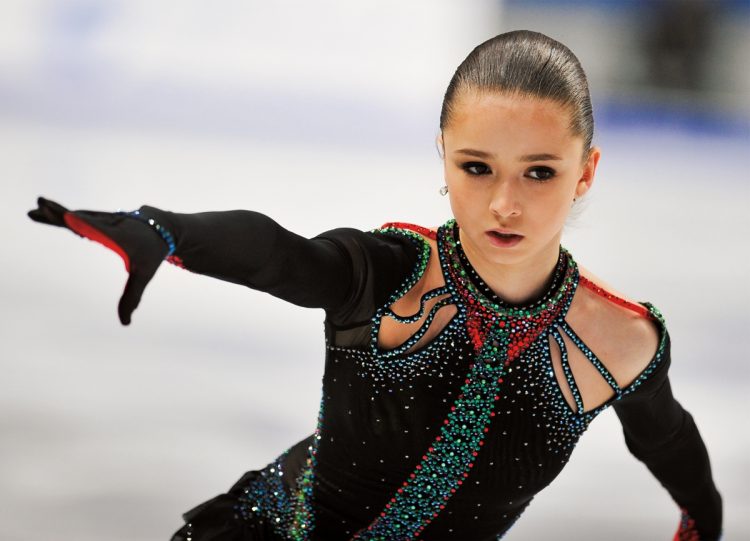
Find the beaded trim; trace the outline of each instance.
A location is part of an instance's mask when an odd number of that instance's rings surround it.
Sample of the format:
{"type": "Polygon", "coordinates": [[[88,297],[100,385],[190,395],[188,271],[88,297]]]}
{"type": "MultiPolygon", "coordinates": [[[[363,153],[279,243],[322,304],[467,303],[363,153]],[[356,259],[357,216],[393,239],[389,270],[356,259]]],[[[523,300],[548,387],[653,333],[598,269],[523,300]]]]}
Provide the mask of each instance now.
{"type": "MultiPolygon", "coordinates": [[[[421,338],[425,335],[438,311],[445,306],[453,303],[452,298],[445,298],[438,301],[432,308],[425,319],[424,323],[402,344],[392,349],[386,350],[383,352],[389,356],[394,356],[404,354],[412,347],[418,343],[421,338]]],[[[383,353],[381,350],[380,357],[383,353]]]]}
{"type": "Polygon", "coordinates": [[[581,284],[601,296],[619,305],[634,311],[644,317],[652,318],[652,315],[647,307],[640,304],[633,303],[611,293],[594,283],[585,277],[581,276],[580,281],[581,284]]]}
{"type": "Polygon", "coordinates": [[[641,373],[627,386],[623,388],[619,387],[614,379],[601,362],[577,335],[565,321],[560,322],[560,326],[573,341],[586,357],[598,370],[610,386],[615,391],[615,395],[596,408],[586,411],[573,412],[568,408],[575,416],[579,416],[583,419],[582,432],[595,417],[615,402],[622,399],[636,390],[657,368],[663,360],[668,339],[668,334],[664,318],[660,311],[650,303],[645,302],[644,307],[648,310],[650,319],[658,323],[660,330],[660,340],[656,352],[651,360],[641,373]]]}
{"type": "Polygon", "coordinates": [[[674,537],[674,541],[700,541],[700,536],[695,526],[695,522],[688,512],[686,508],[680,508],[681,515],[678,529],[674,537]]]}
{"type": "Polygon", "coordinates": [[[316,457],[322,431],[324,412],[324,398],[322,398],[319,410],[317,425],[314,434],[312,443],[308,448],[308,456],[305,464],[295,482],[295,489],[292,495],[293,507],[291,522],[287,528],[287,535],[294,541],[306,541],[315,526],[313,505],[315,476],[317,461],[316,457]]]}
{"type": "Polygon", "coordinates": [[[166,257],[171,256],[175,252],[176,244],[173,235],[168,229],[158,223],[152,218],[144,216],[141,214],[140,210],[130,211],[130,212],[119,210],[115,213],[117,214],[134,218],[148,225],[160,235],[168,246],[168,252],[166,257]]]}
{"type": "Polygon", "coordinates": [[[295,480],[294,487],[289,495],[282,480],[283,474],[283,465],[290,449],[288,449],[262,470],[259,476],[243,489],[243,494],[235,508],[241,518],[249,520],[257,516],[269,521],[275,531],[285,539],[292,541],[307,541],[315,525],[313,504],[317,449],[320,442],[323,419],[324,403],[321,399],[317,425],[312,442],[308,447],[308,456],[304,465],[295,480]]]}
{"type": "Polygon", "coordinates": [[[427,301],[438,296],[449,293],[447,287],[441,286],[442,287],[434,288],[421,296],[419,309],[415,314],[408,316],[401,316],[392,311],[389,307],[385,308],[384,313],[396,321],[407,324],[416,322],[423,317],[426,304],[427,301]]]}
{"type": "Polygon", "coordinates": [[[561,362],[565,378],[573,396],[576,407],[576,413],[582,413],[584,410],[582,399],[571,370],[568,359],[567,349],[563,339],[559,332],[555,330],[551,334],[560,349],[561,357],[561,362]]]}
{"type": "MultiPolygon", "coordinates": [[[[451,233],[455,242],[456,253],[463,273],[467,275],[478,295],[482,296],[492,303],[494,309],[521,308],[517,305],[509,303],[497,296],[476,272],[466,256],[459,238],[458,229],[458,225],[454,222],[451,228],[451,233]]],[[[561,248],[559,255],[558,260],[548,287],[546,295],[558,290],[561,284],[561,281],[566,269],[566,256],[570,257],[569,253],[561,248]]],[[[544,296],[526,306],[530,309],[541,304],[546,300],[544,296]]]]}
{"type": "Polygon", "coordinates": [[[257,516],[265,518],[276,528],[281,524],[289,522],[290,512],[290,501],[282,479],[283,475],[283,464],[288,453],[288,449],[274,461],[259,472],[259,476],[243,489],[243,495],[238,498],[238,503],[233,507],[238,515],[245,520],[249,520],[257,516]]]}
{"type": "Polygon", "coordinates": [[[441,427],[441,431],[408,478],[396,492],[375,520],[351,539],[360,540],[411,539],[419,536],[423,531],[439,514],[466,479],[478,456],[489,428],[490,421],[495,415],[495,402],[500,399],[499,390],[511,362],[518,357],[556,320],[566,313],[577,285],[577,268],[571,257],[567,259],[568,265],[559,289],[532,307],[511,307],[503,309],[496,303],[487,303],[469,280],[458,259],[456,249],[457,241],[447,233],[456,222],[450,221],[438,231],[438,251],[451,299],[455,303],[473,341],[476,355],[457,397],[441,427]]]}
{"type": "MultiPolygon", "coordinates": [[[[429,243],[409,223],[407,230],[390,227],[381,232],[405,236],[418,246],[418,258],[412,273],[373,318],[373,348],[356,351],[363,356],[358,365],[366,368],[373,379],[382,383],[388,378],[412,377],[438,370],[441,359],[434,348],[443,346],[460,332],[469,337],[475,354],[463,384],[440,429],[440,433],[425,452],[420,462],[393,495],[373,522],[355,534],[352,540],[384,541],[413,539],[420,536],[424,530],[442,511],[470,474],[495,416],[501,388],[514,360],[538,354],[550,333],[564,347],[562,331],[579,347],[575,333],[569,333],[565,318],[579,282],[577,266],[568,252],[561,248],[558,276],[545,296],[529,306],[508,306],[486,295],[467,273],[472,268],[461,261],[461,249],[454,222],[450,221],[437,232],[438,254],[446,285],[427,292],[429,298],[448,295],[433,307],[423,328],[427,328],[439,304],[454,303],[459,311],[428,345],[412,353],[404,354],[423,334],[416,333],[395,350],[380,351],[377,347],[377,330],[384,314],[403,322],[415,322],[424,316],[426,299],[422,299],[417,314],[401,317],[390,311],[390,306],[414,286],[424,274],[431,250],[429,243]]],[[[273,499],[261,500],[276,489],[267,483],[257,488],[266,492],[253,501],[266,501],[265,508],[274,510],[266,515],[279,525],[278,532],[295,541],[307,540],[314,525],[312,506],[316,451],[322,427],[324,402],[322,400],[317,429],[307,462],[282,510],[273,499]]],[[[582,399],[578,393],[576,403],[580,413],[555,409],[551,440],[556,441],[554,431],[564,430],[555,453],[571,447],[590,422],[610,401],[590,412],[583,412],[582,399]]],[[[618,395],[616,400],[636,389],[659,364],[666,348],[667,333],[663,330],[659,347],[653,360],[635,381],[618,395]]],[[[649,314],[663,324],[661,314],[652,305],[644,303],[649,314]]],[[[549,349],[535,366],[542,370],[549,357],[549,349]]],[[[576,388],[568,365],[566,376],[572,390],[576,388]]],[[[547,383],[561,390],[553,373],[547,383]]],[[[604,367],[587,347],[590,361],[604,367]]]]}
{"type": "Polygon", "coordinates": [[[613,376],[591,349],[588,347],[567,322],[564,321],[561,326],[562,329],[575,345],[584,355],[587,359],[598,371],[612,389],[618,396],[623,392],[613,376]]]}
{"type": "Polygon", "coordinates": [[[403,229],[410,230],[416,232],[433,240],[436,240],[437,236],[437,232],[431,229],[418,225],[410,223],[404,222],[388,222],[384,224],[378,229],[403,229]]]}
{"type": "Polygon", "coordinates": [[[472,366],[457,398],[442,426],[441,431],[408,478],[396,492],[375,521],[354,536],[353,540],[411,539],[419,536],[426,527],[445,507],[446,502],[455,494],[469,474],[484,442],[484,436],[489,430],[488,425],[491,418],[495,416],[493,409],[494,402],[499,399],[497,389],[505,372],[505,365],[497,359],[504,357],[507,350],[499,344],[490,346],[480,355],[472,366]]]}
{"type": "MultiPolygon", "coordinates": [[[[660,328],[660,341],[655,354],[651,361],[636,379],[630,385],[623,389],[621,394],[615,397],[613,400],[618,400],[631,393],[637,389],[653,372],[661,362],[665,353],[668,335],[664,318],[660,311],[650,303],[646,302],[643,304],[648,310],[651,319],[657,322],[660,328]]],[[[595,410],[597,413],[606,408],[611,400],[595,410]]]]}
{"type": "Polygon", "coordinates": [[[373,355],[369,349],[364,351],[350,348],[327,345],[328,350],[341,352],[346,358],[354,362],[357,367],[357,375],[367,379],[374,387],[387,388],[396,383],[400,383],[422,377],[443,377],[443,373],[448,373],[456,360],[446,352],[455,349],[454,345],[463,327],[463,321],[459,313],[451,319],[445,327],[432,339],[422,347],[415,351],[411,351],[407,354],[387,356],[379,355],[373,355]]]}
{"type": "MultiPolygon", "coordinates": [[[[532,304],[525,306],[505,305],[484,295],[467,274],[466,269],[461,259],[462,250],[458,236],[458,226],[453,218],[441,229],[445,243],[445,267],[449,269],[445,279],[453,284],[452,290],[467,308],[468,314],[467,329],[475,345],[476,351],[480,350],[490,327],[495,320],[499,320],[500,327],[505,326],[510,318],[525,322],[521,325],[528,327],[532,322],[541,329],[550,324],[560,315],[562,321],[577,288],[579,275],[577,265],[570,254],[561,246],[561,259],[558,265],[564,265],[564,272],[558,284],[554,284],[547,294],[532,304]],[[554,307],[560,307],[560,312],[551,317],[554,307]]],[[[522,347],[529,347],[531,340],[512,347],[509,353],[514,359],[519,355],[522,347]]],[[[477,274],[475,280],[481,281],[477,274]]]]}
{"type": "Polygon", "coordinates": [[[400,354],[416,344],[421,336],[413,336],[400,346],[394,350],[381,351],[377,344],[381,321],[383,316],[388,313],[392,313],[390,306],[409,291],[424,275],[431,252],[431,245],[419,234],[412,230],[389,226],[389,227],[373,230],[373,232],[408,238],[417,246],[417,262],[412,272],[403,282],[396,292],[392,294],[384,305],[378,308],[372,318],[371,350],[374,355],[384,357],[392,357],[400,354]]]}

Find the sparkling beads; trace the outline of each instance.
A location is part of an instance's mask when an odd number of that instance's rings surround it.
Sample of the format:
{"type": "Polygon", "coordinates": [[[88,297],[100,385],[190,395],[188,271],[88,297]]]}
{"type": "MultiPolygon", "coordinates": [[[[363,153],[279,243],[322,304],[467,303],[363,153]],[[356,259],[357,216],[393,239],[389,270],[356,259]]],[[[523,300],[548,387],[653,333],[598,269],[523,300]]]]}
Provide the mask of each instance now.
{"type": "Polygon", "coordinates": [[[694,519],[690,516],[685,508],[680,508],[681,514],[680,521],[677,532],[675,534],[674,541],[700,541],[700,536],[696,528],[694,519]]]}
{"type": "Polygon", "coordinates": [[[129,212],[121,211],[116,212],[118,214],[134,218],[148,225],[158,233],[163,239],[167,245],[168,249],[167,257],[172,255],[174,253],[176,246],[174,238],[171,232],[163,226],[158,223],[152,218],[143,215],[139,210],[129,212]]]}
{"type": "MultiPolygon", "coordinates": [[[[533,306],[522,308],[502,307],[497,303],[489,304],[467,278],[459,254],[457,235],[452,237],[446,231],[456,231],[450,222],[438,232],[439,253],[451,301],[458,305],[461,317],[472,340],[476,355],[458,395],[442,425],[440,432],[415,468],[372,523],[353,537],[358,540],[411,539],[417,537],[441,512],[469,475],[480,452],[491,421],[496,416],[495,403],[500,397],[500,389],[510,365],[568,308],[577,284],[577,268],[570,257],[558,291],[533,306]]],[[[430,324],[429,317],[422,328],[430,324]]],[[[389,300],[388,305],[395,301],[396,297],[389,300]]],[[[374,323],[380,323],[377,314],[374,323]]]]}
{"type": "MultiPolygon", "coordinates": [[[[499,536],[517,519],[533,495],[557,475],[590,422],[613,401],[587,412],[566,357],[565,345],[578,348],[616,392],[614,401],[634,391],[658,366],[666,351],[665,329],[655,358],[630,386],[620,389],[605,367],[564,320],[580,282],[576,262],[563,247],[546,291],[540,298],[524,306],[511,305],[496,296],[472,268],[460,244],[456,222],[451,220],[435,232],[407,224],[389,224],[375,233],[405,237],[417,247],[417,261],[412,271],[369,321],[358,326],[340,343],[327,341],[326,395],[321,407],[314,442],[304,466],[291,487],[275,486],[268,475],[249,490],[246,504],[251,511],[270,520],[285,539],[306,540],[315,524],[316,461],[329,475],[338,468],[357,471],[355,476],[343,475],[337,493],[364,494],[372,490],[371,481],[382,482],[383,491],[361,505],[361,515],[346,515],[347,529],[341,528],[342,538],[373,541],[390,541],[432,537],[429,526],[441,534],[457,532],[461,520],[496,521],[499,536]],[[423,278],[433,248],[420,234],[437,240],[437,255],[445,284],[424,294],[414,315],[397,316],[390,307],[423,278]],[[377,346],[383,316],[407,325],[422,322],[417,331],[396,348],[385,350],[377,346]],[[457,312],[430,341],[414,349],[436,319],[435,313],[450,304],[457,312]],[[563,379],[559,382],[551,361],[551,348],[556,343],[563,357],[563,379]],[[573,392],[576,412],[568,405],[560,385],[566,382],[573,392]],[[323,452],[332,454],[318,457],[317,447],[322,433],[326,436],[323,452]],[[493,506],[503,509],[492,519],[487,510],[493,506]],[[330,413],[324,433],[323,404],[330,413]],[[486,486],[498,487],[497,492],[480,492],[486,486]],[[429,312],[426,302],[437,298],[429,312]]],[[[336,477],[327,476],[318,495],[320,505],[336,510],[336,500],[329,500],[336,477]]],[[[650,305],[644,305],[649,314],[663,325],[660,313],[650,305]]],[[[320,517],[321,531],[329,525],[320,517]]]]}

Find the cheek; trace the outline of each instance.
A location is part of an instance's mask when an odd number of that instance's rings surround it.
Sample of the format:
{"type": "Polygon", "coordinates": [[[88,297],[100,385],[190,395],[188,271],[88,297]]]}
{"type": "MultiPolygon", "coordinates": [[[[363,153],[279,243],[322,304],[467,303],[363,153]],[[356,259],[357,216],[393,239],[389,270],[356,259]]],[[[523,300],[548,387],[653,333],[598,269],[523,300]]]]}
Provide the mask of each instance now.
{"type": "Polygon", "coordinates": [[[450,204],[452,215],[462,229],[467,229],[471,230],[476,217],[478,214],[477,209],[470,204],[471,200],[465,197],[465,194],[457,194],[449,191],[450,204]]]}
{"type": "Polygon", "coordinates": [[[449,189],[450,204],[453,211],[454,216],[471,219],[473,216],[477,215],[480,210],[482,205],[481,198],[478,194],[464,188],[460,188],[454,185],[453,189],[449,189]]]}
{"type": "Polygon", "coordinates": [[[571,205],[567,198],[560,200],[558,200],[556,206],[550,212],[550,226],[556,230],[562,229],[570,212],[571,205]]]}
{"type": "Polygon", "coordinates": [[[569,198],[567,188],[563,190],[538,191],[528,199],[524,214],[525,220],[534,221],[540,228],[549,229],[557,229],[563,226],[570,211],[572,200],[572,194],[569,198]]]}

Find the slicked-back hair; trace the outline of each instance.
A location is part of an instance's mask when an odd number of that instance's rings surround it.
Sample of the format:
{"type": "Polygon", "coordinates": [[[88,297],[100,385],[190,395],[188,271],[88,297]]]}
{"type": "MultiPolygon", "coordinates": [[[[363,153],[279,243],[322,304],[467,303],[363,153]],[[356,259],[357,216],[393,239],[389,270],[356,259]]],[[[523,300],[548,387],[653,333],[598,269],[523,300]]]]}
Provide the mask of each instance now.
{"type": "Polygon", "coordinates": [[[589,150],[592,143],[594,127],[593,114],[587,79],[578,59],[565,45],[541,33],[523,30],[500,34],[478,45],[457,68],[449,84],[444,97],[440,118],[441,131],[450,125],[457,97],[468,92],[494,92],[552,100],[569,109],[571,117],[570,129],[572,133],[583,137],[585,151],[589,150]]]}

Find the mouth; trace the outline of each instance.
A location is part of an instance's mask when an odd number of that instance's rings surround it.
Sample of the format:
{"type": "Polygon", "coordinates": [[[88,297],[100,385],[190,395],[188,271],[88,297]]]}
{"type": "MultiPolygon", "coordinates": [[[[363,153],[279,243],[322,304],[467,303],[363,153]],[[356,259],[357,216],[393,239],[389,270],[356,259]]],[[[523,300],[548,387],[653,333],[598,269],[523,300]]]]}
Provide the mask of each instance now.
{"type": "Polygon", "coordinates": [[[486,232],[492,244],[502,247],[510,247],[519,243],[524,237],[523,235],[506,231],[495,230],[491,230],[486,232]]]}

